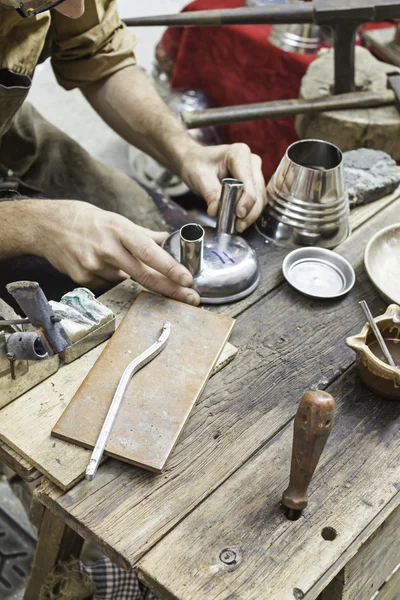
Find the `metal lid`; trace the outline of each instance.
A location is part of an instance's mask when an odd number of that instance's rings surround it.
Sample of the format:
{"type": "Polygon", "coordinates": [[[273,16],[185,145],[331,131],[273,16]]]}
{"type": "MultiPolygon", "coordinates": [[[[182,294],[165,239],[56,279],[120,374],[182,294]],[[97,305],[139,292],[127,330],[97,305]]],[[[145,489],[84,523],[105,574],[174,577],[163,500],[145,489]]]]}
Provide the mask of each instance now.
{"type": "Polygon", "coordinates": [[[354,270],[348,261],[335,252],[322,248],[317,248],[302,248],[295,250],[287,255],[283,263],[283,273],[287,281],[296,289],[307,296],[319,298],[337,298],[347,293],[353,286],[355,282],[355,275],[354,270]]]}

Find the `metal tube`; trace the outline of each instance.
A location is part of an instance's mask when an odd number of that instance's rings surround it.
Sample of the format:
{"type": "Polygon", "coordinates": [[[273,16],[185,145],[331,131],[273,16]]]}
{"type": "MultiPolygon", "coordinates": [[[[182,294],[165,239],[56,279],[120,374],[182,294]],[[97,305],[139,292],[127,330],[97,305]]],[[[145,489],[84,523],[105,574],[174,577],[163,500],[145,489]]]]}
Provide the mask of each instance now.
{"type": "Polygon", "coordinates": [[[15,360],[25,360],[40,361],[48,358],[48,354],[44,348],[39,338],[35,332],[22,332],[10,334],[6,339],[6,347],[7,353],[15,360]]]}
{"type": "Polygon", "coordinates": [[[166,346],[171,330],[171,324],[167,322],[163,324],[162,332],[158,340],[149,348],[132,361],[125,369],[119,383],[98,438],[85,473],[86,479],[90,481],[94,478],[110,436],[116,418],[125,393],[129,383],[134,374],[147,364],[161,352],[166,346]]]}
{"type": "Polygon", "coordinates": [[[196,11],[146,17],[127,18],[123,20],[126,25],[135,27],[140,26],[165,26],[169,27],[174,26],[180,27],[185,26],[210,26],[233,25],[266,24],[286,24],[309,23],[315,22],[314,13],[314,8],[311,2],[306,2],[301,4],[275,5],[263,7],[245,7],[233,9],[212,10],[196,11]]]}
{"type": "Polygon", "coordinates": [[[382,335],[373,317],[366,301],[360,301],[359,303],[375,336],[378,343],[389,365],[395,368],[397,367],[389,351],[382,335]]]}
{"type": "Polygon", "coordinates": [[[189,271],[194,278],[201,272],[202,266],[204,237],[205,233],[203,228],[199,224],[193,223],[182,226],[180,233],[180,261],[189,271]]]}
{"type": "Polygon", "coordinates": [[[360,22],[344,21],[341,25],[334,28],[334,39],[335,73],[334,94],[340,94],[354,92],[356,91],[355,74],[355,50],[357,30],[361,24],[360,22]]]}
{"type": "Polygon", "coordinates": [[[395,94],[390,90],[383,92],[357,92],[335,96],[329,96],[306,100],[302,99],[284,100],[233,106],[195,111],[185,111],[180,114],[187,129],[194,129],[209,126],[216,126],[242,122],[261,120],[271,118],[291,116],[301,114],[356,108],[370,108],[395,104],[395,94]]]}
{"type": "Polygon", "coordinates": [[[231,234],[235,233],[236,216],[236,212],[235,212],[237,204],[243,192],[243,182],[239,180],[230,178],[226,178],[222,180],[222,189],[219,207],[219,212],[218,216],[217,229],[218,233],[226,233],[231,234]]]}

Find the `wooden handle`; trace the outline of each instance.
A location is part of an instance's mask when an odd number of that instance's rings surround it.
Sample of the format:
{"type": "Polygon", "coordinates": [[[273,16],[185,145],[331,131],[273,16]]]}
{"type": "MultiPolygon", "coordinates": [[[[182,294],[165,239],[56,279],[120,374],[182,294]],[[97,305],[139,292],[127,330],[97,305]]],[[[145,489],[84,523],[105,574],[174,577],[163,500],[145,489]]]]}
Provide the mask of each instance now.
{"type": "Polygon", "coordinates": [[[294,422],[294,433],[289,487],[283,492],[282,502],[289,510],[302,511],[308,504],[307,490],[331,431],[334,415],[334,399],[330,394],[319,390],[314,390],[304,394],[300,403],[294,422]]]}

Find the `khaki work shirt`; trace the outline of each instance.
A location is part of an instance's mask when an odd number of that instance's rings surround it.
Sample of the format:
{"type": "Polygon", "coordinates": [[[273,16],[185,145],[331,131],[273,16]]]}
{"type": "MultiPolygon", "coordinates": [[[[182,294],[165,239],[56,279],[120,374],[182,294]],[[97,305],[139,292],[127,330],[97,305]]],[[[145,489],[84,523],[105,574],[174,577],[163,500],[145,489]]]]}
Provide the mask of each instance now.
{"type": "Polygon", "coordinates": [[[32,18],[24,19],[15,11],[0,11],[0,138],[9,128],[15,115],[28,94],[36,65],[49,57],[58,82],[67,90],[83,87],[87,84],[97,81],[127,66],[135,64],[134,52],[135,36],[125,28],[118,15],[116,0],[85,0],[85,12],[78,20],[70,19],[53,10],[38,15],[32,18]]]}

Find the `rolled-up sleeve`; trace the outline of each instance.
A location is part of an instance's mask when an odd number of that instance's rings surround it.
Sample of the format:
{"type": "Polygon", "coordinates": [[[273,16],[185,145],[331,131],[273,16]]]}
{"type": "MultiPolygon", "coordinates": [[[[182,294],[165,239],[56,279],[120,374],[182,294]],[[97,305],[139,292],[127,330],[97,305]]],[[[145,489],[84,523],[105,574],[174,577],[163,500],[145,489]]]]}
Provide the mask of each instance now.
{"type": "Polygon", "coordinates": [[[136,41],[135,35],[124,26],[119,17],[116,0],[85,0],[85,12],[81,18],[75,20],[65,17],[56,11],[52,11],[51,36],[51,59],[54,72],[59,84],[68,90],[81,87],[99,80],[135,63],[134,48],[136,41]]]}

